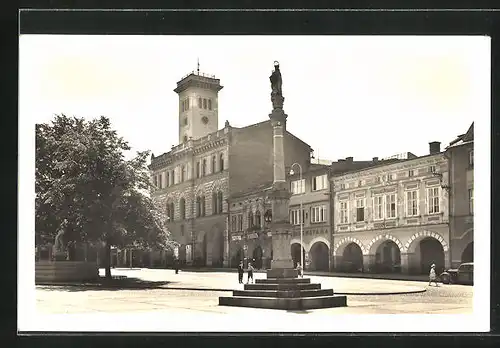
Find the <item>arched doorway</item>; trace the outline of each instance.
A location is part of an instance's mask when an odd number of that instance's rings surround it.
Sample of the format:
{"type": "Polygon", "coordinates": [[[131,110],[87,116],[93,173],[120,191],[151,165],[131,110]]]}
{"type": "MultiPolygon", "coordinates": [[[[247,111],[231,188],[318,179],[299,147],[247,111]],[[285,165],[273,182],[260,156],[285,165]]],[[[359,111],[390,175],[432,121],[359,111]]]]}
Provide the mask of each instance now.
{"type": "Polygon", "coordinates": [[[215,267],[223,267],[223,259],[224,243],[223,236],[221,231],[214,231],[214,233],[212,243],[212,256],[211,254],[212,262],[212,266],[215,267]]]}
{"type": "Polygon", "coordinates": [[[346,246],[343,252],[342,257],[342,262],[340,268],[341,272],[362,272],[363,268],[363,256],[361,248],[358,244],[352,242],[346,246]]]}
{"type": "MultiPolygon", "coordinates": [[[[293,243],[291,246],[291,254],[293,262],[294,269],[301,260],[301,256],[300,253],[301,245],[297,243],[293,243]]],[[[306,258],[305,254],[305,250],[302,246],[302,250],[304,262],[305,263],[306,258]]],[[[304,267],[305,269],[305,265],[301,265],[304,267]]]]}
{"type": "Polygon", "coordinates": [[[444,270],[445,264],[445,257],[443,248],[441,243],[436,239],[431,237],[427,237],[420,241],[418,245],[418,251],[420,258],[420,274],[427,274],[429,271],[432,264],[436,264],[436,273],[440,274],[444,270]]]}
{"type": "Polygon", "coordinates": [[[198,267],[199,266],[206,266],[207,262],[207,239],[206,234],[204,234],[201,240],[200,250],[199,257],[196,263],[198,267]]]}
{"type": "Polygon", "coordinates": [[[257,269],[262,269],[263,264],[262,263],[263,252],[261,247],[259,246],[258,246],[253,250],[253,254],[252,255],[254,264],[253,266],[257,269]]]}
{"type": "Polygon", "coordinates": [[[375,256],[375,272],[380,273],[396,273],[400,272],[401,268],[401,259],[400,250],[397,244],[391,240],[386,240],[378,247],[375,256]]]}
{"type": "Polygon", "coordinates": [[[323,271],[329,271],[329,251],[328,246],[323,242],[319,241],[314,243],[310,250],[312,261],[312,270],[323,271]]]}
{"type": "Polygon", "coordinates": [[[469,262],[473,262],[473,252],[474,254],[473,242],[470,242],[466,247],[463,252],[461,258],[461,262],[464,263],[469,262]]]}

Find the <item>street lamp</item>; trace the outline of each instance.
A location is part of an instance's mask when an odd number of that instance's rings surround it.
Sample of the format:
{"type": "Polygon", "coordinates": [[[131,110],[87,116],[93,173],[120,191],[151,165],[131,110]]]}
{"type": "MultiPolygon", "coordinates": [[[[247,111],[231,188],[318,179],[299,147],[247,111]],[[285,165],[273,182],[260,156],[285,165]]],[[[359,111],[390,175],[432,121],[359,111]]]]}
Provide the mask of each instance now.
{"type": "MultiPolygon", "coordinates": [[[[303,244],[303,203],[301,198],[300,200],[300,211],[299,215],[300,223],[300,249],[301,265],[302,269],[305,269],[304,262],[303,257],[304,259],[303,244]]],[[[299,182],[302,183],[302,166],[298,163],[293,163],[290,170],[290,175],[294,175],[293,166],[297,165],[299,168],[299,182]]]]}

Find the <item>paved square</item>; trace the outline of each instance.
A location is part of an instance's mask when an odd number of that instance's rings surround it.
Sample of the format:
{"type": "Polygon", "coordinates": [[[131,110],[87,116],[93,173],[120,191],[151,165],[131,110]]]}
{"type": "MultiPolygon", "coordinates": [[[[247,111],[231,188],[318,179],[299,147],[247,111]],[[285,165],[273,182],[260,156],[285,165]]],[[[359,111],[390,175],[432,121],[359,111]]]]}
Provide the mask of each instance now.
{"type": "MultiPolygon", "coordinates": [[[[170,281],[160,288],[138,289],[96,289],[77,286],[36,286],[37,312],[42,314],[75,313],[151,313],[156,312],[194,314],[210,313],[223,315],[232,314],[259,313],[277,315],[276,310],[228,307],[218,305],[218,296],[231,296],[231,292],[218,290],[242,289],[243,285],[238,284],[236,273],[226,272],[181,272],[177,275],[171,270],[144,270],[112,269],[113,275],[125,275],[151,281],[170,281]]],[[[356,314],[472,314],[473,286],[454,285],[428,286],[426,282],[385,280],[311,276],[311,282],[320,282],[323,288],[332,288],[338,293],[377,291],[382,292],[413,291],[426,288],[426,292],[394,295],[348,295],[348,307],[312,310],[306,313],[315,315],[356,314]]],[[[265,278],[265,273],[256,273],[255,278],[265,278]]],[[[289,315],[296,315],[297,312],[280,311],[289,315]]]]}

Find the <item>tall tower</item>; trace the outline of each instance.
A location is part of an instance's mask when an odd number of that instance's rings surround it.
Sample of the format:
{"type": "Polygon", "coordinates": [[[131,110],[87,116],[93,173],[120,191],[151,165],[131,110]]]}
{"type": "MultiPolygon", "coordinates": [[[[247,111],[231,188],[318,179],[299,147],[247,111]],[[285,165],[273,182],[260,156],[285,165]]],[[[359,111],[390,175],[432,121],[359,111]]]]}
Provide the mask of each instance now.
{"type": "Polygon", "coordinates": [[[297,270],[293,269],[293,264],[289,249],[292,227],[289,222],[289,202],[291,194],[286,184],[284,142],[284,136],[286,133],[286,122],[287,116],[284,112],[283,108],[284,98],[282,92],[282,79],[278,61],[274,63],[275,69],[270,78],[272,87],[271,100],[274,108],[269,116],[273,129],[273,165],[274,169],[273,174],[273,186],[269,196],[272,206],[272,221],[271,225],[272,235],[273,261],[272,259],[271,269],[267,271],[267,278],[288,278],[297,277],[297,270]]]}
{"type": "Polygon", "coordinates": [[[208,134],[218,130],[218,92],[224,87],[220,85],[220,80],[211,75],[200,73],[198,63],[198,68],[196,72],[192,72],[177,82],[177,87],[173,90],[179,95],[179,143],[183,143],[191,138],[196,139],[203,137],[208,134]]]}

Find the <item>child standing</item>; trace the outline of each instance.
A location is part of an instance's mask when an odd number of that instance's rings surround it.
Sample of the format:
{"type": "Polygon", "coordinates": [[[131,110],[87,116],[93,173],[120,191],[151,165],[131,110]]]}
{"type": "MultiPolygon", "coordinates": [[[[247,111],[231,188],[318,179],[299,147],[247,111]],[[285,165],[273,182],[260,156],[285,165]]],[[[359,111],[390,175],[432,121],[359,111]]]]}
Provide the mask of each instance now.
{"type": "Polygon", "coordinates": [[[248,266],[248,273],[247,284],[252,283],[253,283],[253,273],[254,269],[251,263],[249,263],[248,266]]]}

